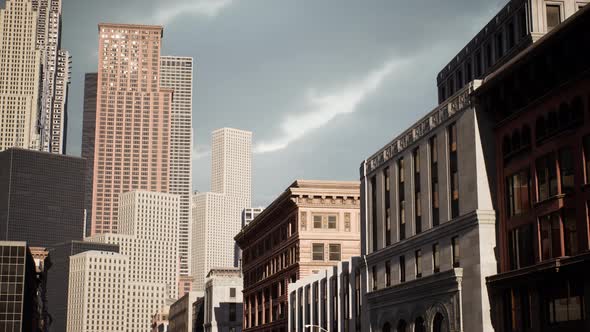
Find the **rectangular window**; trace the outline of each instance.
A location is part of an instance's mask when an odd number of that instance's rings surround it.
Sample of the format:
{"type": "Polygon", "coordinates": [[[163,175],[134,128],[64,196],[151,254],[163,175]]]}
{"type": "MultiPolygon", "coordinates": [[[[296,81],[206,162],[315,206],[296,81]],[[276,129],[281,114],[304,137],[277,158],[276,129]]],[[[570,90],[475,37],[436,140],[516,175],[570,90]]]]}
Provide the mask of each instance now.
{"type": "Polygon", "coordinates": [[[585,176],[586,184],[590,184],[590,136],[586,136],[583,140],[584,158],[585,172],[585,176]]]}
{"type": "Polygon", "coordinates": [[[337,229],[337,217],[335,216],[327,216],[328,222],[328,229],[337,229]]]}
{"type": "Polygon", "coordinates": [[[421,193],[421,187],[420,164],[420,152],[417,147],[413,152],[413,162],[414,170],[413,168],[414,178],[414,201],[415,229],[415,233],[419,235],[422,231],[422,227],[421,193]]]}
{"type": "Polygon", "coordinates": [[[560,5],[555,5],[549,4],[546,6],[547,30],[548,31],[550,31],[561,23],[561,9],[560,5]]]}
{"type": "Polygon", "coordinates": [[[230,288],[230,298],[235,298],[236,296],[236,288],[230,288]]]}
{"type": "Polygon", "coordinates": [[[559,163],[561,179],[561,193],[565,194],[570,193],[574,191],[574,163],[572,151],[570,148],[566,148],[559,151],[559,163]]]}
{"type": "Polygon", "coordinates": [[[560,217],[558,212],[545,216],[539,218],[540,226],[541,243],[542,259],[547,260],[561,256],[561,246],[560,223],[560,217]]]}
{"type": "Polygon", "coordinates": [[[331,261],[340,261],[341,259],[341,245],[339,244],[330,244],[329,247],[329,257],[331,261]]]}
{"type": "Polygon", "coordinates": [[[421,250],[417,250],[415,253],[415,268],[416,278],[421,278],[422,276],[422,252],[421,250]]]}
{"type": "Polygon", "coordinates": [[[229,303],[229,321],[231,322],[235,322],[236,320],[236,303],[229,303]]]}
{"type": "Polygon", "coordinates": [[[374,266],[372,268],[372,290],[374,291],[378,290],[378,279],[377,268],[378,267],[374,266]]]}
{"type": "Polygon", "coordinates": [[[398,161],[398,186],[399,208],[399,239],[403,241],[406,237],[406,228],[405,230],[406,222],[405,199],[405,175],[404,160],[403,158],[398,161]]]}
{"type": "Polygon", "coordinates": [[[557,195],[557,179],[555,158],[553,154],[550,154],[538,159],[536,163],[537,174],[538,190],[538,201],[543,201],[553,196],[557,195]]]}
{"type": "Polygon", "coordinates": [[[496,54],[496,59],[500,59],[504,54],[504,40],[502,32],[500,32],[496,34],[495,42],[496,54]]]}
{"type": "Polygon", "coordinates": [[[468,60],[465,65],[465,67],[467,83],[471,82],[473,79],[473,71],[472,64],[470,60],[468,60]]]}
{"type": "Polygon", "coordinates": [[[485,47],[485,54],[486,68],[488,71],[491,66],[492,68],[493,63],[492,42],[488,42],[485,47]]]}
{"type": "Polygon", "coordinates": [[[525,9],[521,9],[519,15],[519,22],[518,20],[519,28],[519,32],[521,37],[523,37],[527,35],[528,33],[527,15],[527,11],[525,9]]]}
{"type": "Polygon", "coordinates": [[[324,244],[320,244],[314,243],[312,246],[312,254],[313,258],[311,258],[315,261],[323,261],[324,259],[324,244]]]}
{"type": "Polygon", "coordinates": [[[378,220],[377,214],[378,216],[377,209],[377,183],[376,176],[371,177],[371,207],[372,215],[371,213],[372,219],[372,242],[373,252],[378,251],[378,226],[377,224],[378,220]]]}
{"type": "Polygon", "coordinates": [[[314,215],[313,217],[314,223],[314,229],[321,229],[322,227],[322,216],[318,215],[314,215]]]}
{"type": "Polygon", "coordinates": [[[480,78],[483,74],[482,63],[483,65],[482,59],[482,55],[481,51],[477,51],[475,55],[475,72],[476,78],[480,78]]]}
{"type": "Polygon", "coordinates": [[[510,269],[514,270],[526,267],[532,265],[534,262],[534,248],[533,243],[534,240],[533,225],[531,224],[509,231],[509,257],[510,269]]]}
{"type": "Polygon", "coordinates": [[[314,229],[337,229],[337,219],[338,219],[336,215],[313,215],[313,221],[314,229]]]}
{"type": "Polygon", "coordinates": [[[451,214],[451,218],[455,218],[459,216],[459,176],[458,172],[457,139],[457,127],[456,123],[450,125],[448,129],[449,147],[449,162],[450,178],[451,214]]]}
{"type": "Polygon", "coordinates": [[[571,321],[579,321],[584,319],[584,295],[583,282],[576,280],[568,280],[570,281],[565,281],[560,285],[552,285],[547,290],[548,294],[547,299],[547,307],[549,315],[549,323],[556,324],[571,321]]]}
{"type": "Polygon", "coordinates": [[[401,284],[402,283],[406,281],[406,271],[405,260],[405,256],[400,256],[399,261],[400,280],[401,284]]]}
{"type": "Polygon", "coordinates": [[[438,157],[437,136],[431,137],[429,142],[430,152],[430,165],[431,187],[431,197],[432,219],[432,226],[434,227],[439,225],[439,197],[438,174],[438,157]]]}
{"type": "Polygon", "coordinates": [[[508,45],[507,46],[508,50],[513,49],[511,48],[515,46],[515,26],[513,21],[509,23],[508,22],[507,32],[506,30],[507,36],[507,41],[508,45]]]}
{"type": "Polygon", "coordinates": [[[507,185],[506,185],[508,204],[508,215],[511,217],[525,213],[529,211],[531,203],[530,196],[530,178],[528,170],[523,170],[507,178],[507,185]]]}
{"type": "Polygon", "coordinates": [[[439,254],[440,256],[439,249],[439,244],[437,243],[432,246],[432,251],[433,269],[434,273],[436,273],[440,272],[440,259],[439,254]]]}
{"type": "Polygon", "coordinates": [[[452,253],[452,259],[453,267],[456,268],[460,267],[460,249],[459,238],[457,237],[453,237],[451,242],[452,246],[451,245],[452,253]]]}
{"type": "Polygon", "coordinates": [[[385,243],[388,247],[391,243],[391,207],[390,184],[390,168],[388,167],[383,171],[384,185],[385,190],[384,195],[385,219],[385,243]]]}
{"type": "Polygon", "coordinates": [[[391,285],[391,265],[389,261],[386,261],[385,264],[385,285],[386,287],[390,287],[391,285]]]}
{"type": "Polygon", "coordinates": [[[564,212],[563,224],[564,230],[564,236],[565,256],[573,256],[578,254],[579,250],[578,246],[576,218],[576,211],[573,209],[566,209],[564,212]]]}

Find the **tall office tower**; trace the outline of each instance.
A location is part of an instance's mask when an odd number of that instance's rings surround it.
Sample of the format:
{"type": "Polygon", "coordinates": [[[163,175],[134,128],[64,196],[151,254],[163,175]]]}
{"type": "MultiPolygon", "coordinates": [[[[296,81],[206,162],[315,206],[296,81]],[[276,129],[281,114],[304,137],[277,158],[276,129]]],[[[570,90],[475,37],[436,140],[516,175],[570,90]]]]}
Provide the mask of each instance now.
{"type": "Polygon", "coordinates": [[[0,153],[0,240],[21,241],[27,241],[29,245],[39,247],[51,247],[55,244],[73,240],[83,240],[85,161],[81,158],[28,150],[11,148],[0,153]]]}
{"type": "Polygon", "coordinates": [[[92,202],[94,167],[94,154],[96,126],[96,117],[97,87],[98,73],[85,73],[83,109],[83,119],[81,155],[86,161],[86,165],[85,208],[86,212],[85,225],[85,235],[89,236],[91,232],[92,202]]]}
{"type": "Polygon", "coordinates": [[[161,70],[160,81],[162,87],[175,90],[172,103],[170,154],[170,177],[169,192],[180,196],[179,243],[180,275],[185,276],[190,276],[190,214],[192,174],[192,106],[193,76],[193,59],[189,57],[162,56],[161,61],[161,70]]]}
{"type": "Polygon", "coordinates": [[[70,57],[68,52],[60,48],[61,40],[61,22],[62,0],[29,0],[32,4],[33,9],[38,13],[36,28],[36,43],[41,55],[41,71],[42,79],[40,89],[41,106],[39,122],[40,138],[40,150],[60,154],[65,153],[65,141],[67,121],[66,114],[67,90],[70,78],[70,57]]]}
{"type": "Polygon", "coordinates": [[[126,293],[128,289],[127,284],[129,269],[129,262],[127,256],[113,252],[93,251],[88,251],[71,256],[69,268],[68,302],[67,325],[67,332],[113,331],[118,332],[127,332],[127,298],[126,293]]]}
{"type": "Polygon", "coordinates": [[[223,193],[229,195],[243,198],[247,208],[251,206],[251,174],[252,136],[251,132],[236,129],[226,128],[222,128],[213,132],[212,137],[212,186],[211,191],[217,193],[223,193]]]}
{"type": "MultiPolygon", "coordinates": [[[[120,234],[101,234],[92,236],[86,239],[92,242],[115,244],[120,245],[120,253],[128,257],[129,261],[129,267],[127,296],[127,332],[144,331],[150,326],[152,314],[165,305],[168,300],[175,300],[178,295],[178,272],[179,268],[177,251],[179,206],[179,197],[173,194],[137,191],[121,194],[119,207],[120,225],[120,234]]],[[[106,305],[115,298],[112,295],[102,299],[99,305],[106,305]]]]}
{"type": "Polygon", "coordinates": [[[4,9],[0,9],[0,151],[12,147],[17,147],[29,149],[40,149],[40,140],[38,128],[39,120],[39,106],[41,74],[41,53],[37,47],[36,30],[38,15],[34,9],[31,0],[6,0],[4,9]]]}
{"type": "Polygon", "coordinates": [[[70,257],[84,252],[91,251],[112,252],[119,253],[119,246],[115,245],[96,243],[81,241],[69,241],[54,246],[49,249],[49,256],[51,264],[51,269],[47,275],[47,302],[50,304],[47,308],[50,316],[52,320],[50,326],[50,332],[66,332],[68,303],[68,283],[69,277],[70,257]]]}
{"type": "MultiPolygon", "coordinates": [[[[157,192],[169,192],[172,95],[173,90],[160,87],[160,51],[163,28],[159,26],[127,25],[116,24],[99,24],[99,52],[97,84],[93,172],[93,189],[90,234],[118,233],[118,215],[119,195],[124,192],[139,190],[157,192]]],[[[88,129],[84,134],[89,135],[88,129]]]]}
{"type": "Polygon", "coordinates": [[[239,252],[233,238],[240,230],[243,209],[250,207],[251,181],[251,149],[252,133],[242,130],[223,128],[213,132],[212,139],[212,192],[198,193],[193,196],[192,257],[193,291],[204,291],[206,274],[214,267],[238,267],[239,252]]]}

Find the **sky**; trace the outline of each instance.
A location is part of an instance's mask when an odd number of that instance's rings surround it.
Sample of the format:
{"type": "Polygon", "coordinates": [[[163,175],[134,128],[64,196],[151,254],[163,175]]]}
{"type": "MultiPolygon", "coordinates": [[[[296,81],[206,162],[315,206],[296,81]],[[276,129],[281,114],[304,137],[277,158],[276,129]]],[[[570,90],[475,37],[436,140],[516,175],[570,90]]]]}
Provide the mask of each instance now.
{"type": "Polygon", "coordinates": [[[195,62],[193,105],[194,150],[193,161],[193,186],[196,191],[210,190],[210,137],[213,130],[224,127],[253,131],[253,205],[267,206],[296,179],[337,180],[358,180],[360,163],[437,106],[436,75],[508,0],[412,0],[165,0],[63,0],[62,46],[72,53],[72,77],[68,105],[68,154],[80,155],[82,121],[84,73],[97,71],[98,23],[158,24],[164,26],[163,55],[192,56],[195,62]]]}

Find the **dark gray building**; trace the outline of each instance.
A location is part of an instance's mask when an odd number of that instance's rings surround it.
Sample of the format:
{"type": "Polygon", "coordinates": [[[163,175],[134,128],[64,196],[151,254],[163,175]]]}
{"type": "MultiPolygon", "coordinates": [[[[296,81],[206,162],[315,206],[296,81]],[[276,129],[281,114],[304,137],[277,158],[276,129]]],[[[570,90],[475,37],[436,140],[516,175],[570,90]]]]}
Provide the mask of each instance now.
{"type": "Polygon", "coordinates": [[[37,314],[39,303],[36,296],[37,282],[35,264],[32,256],[25,242],[16,242],[0,241],[0,331],[13,332],[30,331],[35,332],[39,331],[40,322],[37,314]]]}
{"type": "Polygon", "coordinates": [[[67,324],[68,284],[70,256],[76,255],[88,251],[93,251],[114,252],[119,253],[119,249],[118,245],[105,244],[80,241],[71,241],[53,246],[48,253],[52,264],[51,269],[47,279],[47,303],[50,319],[49,332],[65,332],[67,324]]]}
{"type": "Polygon", "coordinates": [[[84,224],[85,159],[68,156],[14,148],[0,152],[0,240],[13,241],[26,241],[29,246],[36,247],[50,247],[55,244],[73,240],[82,240],[84,224]]]}
{"type": "Polygon", "coordinates": [[[87,160],[87,170],[85,182],[85,197],[86,219],[87,217],[85,233],[89,237],[91,224],[90,222],[91,216],[93,184],[94,154],[95,133],[96,119],[97,85],[98,75],[97,73],[86,73],[85,76],[84,95],[83,108],[83,129],[81,153],[82,157],[87,160]]]}

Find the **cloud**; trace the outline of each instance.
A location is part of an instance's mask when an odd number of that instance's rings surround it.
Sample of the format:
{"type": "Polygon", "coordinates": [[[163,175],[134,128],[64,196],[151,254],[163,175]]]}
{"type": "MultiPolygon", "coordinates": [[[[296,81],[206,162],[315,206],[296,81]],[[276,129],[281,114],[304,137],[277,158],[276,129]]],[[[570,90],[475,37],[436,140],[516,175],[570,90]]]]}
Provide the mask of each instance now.
{"type": "Polygon", "coordinates": [[[232,4],[233,0],[194,0],[189,2],[187,1],[180,3],[170,3],[168,0],[165,7],[160,7],[153,17],[154,23],[165,25],[170,23],[174,20],[181,16],[196,16],[215,17],[224,9],[232,4]]]}
{"type": "Polygon", "coordinates": [[[330,92],[321,93],[313,89],[308,92],[305,101],[307,111],[303,113],[295,114],[286,117],[281,126],[281,134],[277,137],[268,141],[263,141],[255,146],[254,152],[259,154],[273,152],[285,149],[292,143],[312,131],[321,128],[328,124],[339,115],[353,113],[357,111],[360,104],[375,91],[379,88],[388,76],[404,62],[400,60],[390,60],[385,63],[379,68],[368,73],[365,77],[338,90],[330,92]]]}

